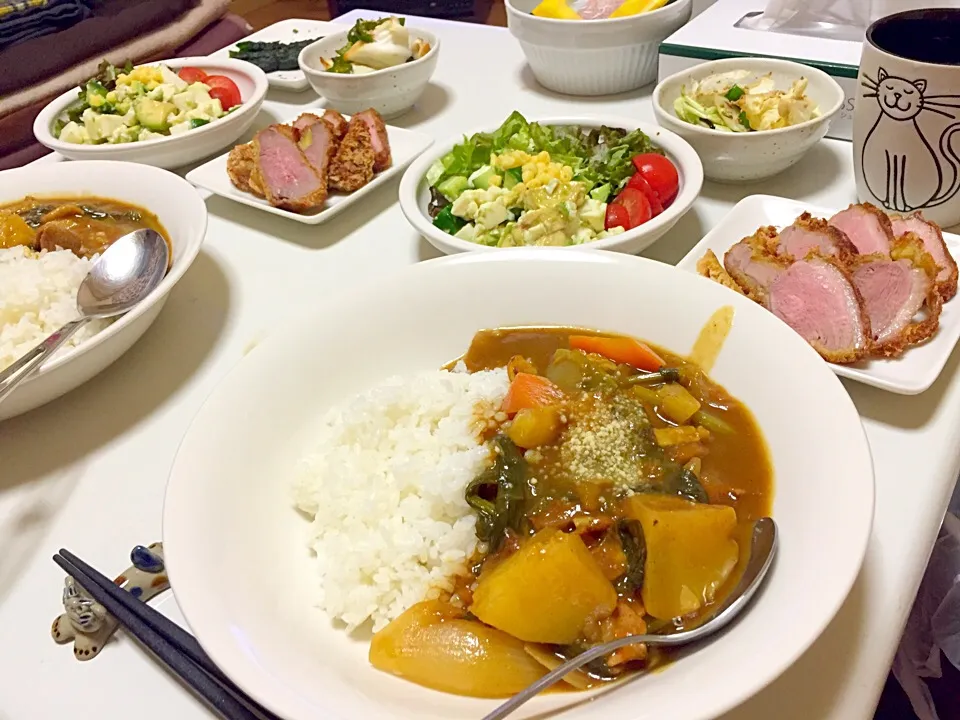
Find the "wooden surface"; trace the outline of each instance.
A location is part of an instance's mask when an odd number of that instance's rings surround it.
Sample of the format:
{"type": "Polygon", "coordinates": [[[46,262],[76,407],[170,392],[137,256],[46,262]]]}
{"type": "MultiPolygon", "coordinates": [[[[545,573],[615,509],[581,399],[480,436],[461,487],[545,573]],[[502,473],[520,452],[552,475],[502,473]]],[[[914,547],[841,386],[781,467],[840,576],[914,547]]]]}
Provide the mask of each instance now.
{"type": "MultiPolygon", "coordinates": [[[[243,17],[257,30],[282,20],[290,18],[300,18],[322,20],[330,20],[330,9],[326,0],[232,0],[230,11],[243,17]]],[[[486,24],[506,26],[506,18],[502,0],[494,0],[486,18],[486,24]]]]}

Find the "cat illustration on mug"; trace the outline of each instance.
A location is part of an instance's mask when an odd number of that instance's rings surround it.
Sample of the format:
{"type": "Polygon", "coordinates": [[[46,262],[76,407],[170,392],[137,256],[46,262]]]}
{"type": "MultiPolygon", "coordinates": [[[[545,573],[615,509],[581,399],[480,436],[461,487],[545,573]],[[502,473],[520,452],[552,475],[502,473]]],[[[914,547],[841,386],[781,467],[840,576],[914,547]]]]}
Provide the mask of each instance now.
{"type": "Polygon", "coordinates": [[[881,113],[867,133],[862,146],[861,160],[866,186],[886,209],[903,213],[940,205],[950,200],[960,189],[960,158],[951,143],[954,132],[960,130],[960,122],[951,123],[941,132],[939,138],[931,142],[918,122],[921,113],[931,113],[955,120],[960,112],[960,95],[926,95],[927,83],[924,79],[912,80],[891,75],[879,67],[876,81],[865,74],[861,84],[867,91],[862,98],[876,98],[881,113]]]}

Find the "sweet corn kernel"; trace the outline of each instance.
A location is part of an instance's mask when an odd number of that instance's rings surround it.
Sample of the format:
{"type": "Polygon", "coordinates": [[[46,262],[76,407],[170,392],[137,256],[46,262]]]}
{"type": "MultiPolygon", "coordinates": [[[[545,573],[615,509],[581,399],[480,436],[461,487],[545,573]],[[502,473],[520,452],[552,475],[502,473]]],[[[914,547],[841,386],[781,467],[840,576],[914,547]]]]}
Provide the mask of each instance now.
{"type": "Polygon", "coordinates": [[[547,151],[541,151],[537,156],[537,160],[542,163],[549,163],[551,158],[547,151]]]}
{"type": "Polygon", "coordinates": [[[560,179],[564,182],[568,182],[572,181],[573,177],[573,171],[571,167],[567,166],[562,166],[560,173],[560,179]]]}
{"type": "Polygon", "coordinates": [[[492,175],[489,180],[489,185],[493,187],[501,187],[502,183],[502,177],[498,175],[492,175]]]}

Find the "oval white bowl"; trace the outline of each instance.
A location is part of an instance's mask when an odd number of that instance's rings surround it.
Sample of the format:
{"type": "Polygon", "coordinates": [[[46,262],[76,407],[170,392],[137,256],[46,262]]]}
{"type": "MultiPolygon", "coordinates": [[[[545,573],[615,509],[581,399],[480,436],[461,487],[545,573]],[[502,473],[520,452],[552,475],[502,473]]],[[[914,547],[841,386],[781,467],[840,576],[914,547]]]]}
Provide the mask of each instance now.
{"type": "Polygon", "coordinates": [[[656,10],[628,17],[586,21],[543,18],[530,14],[540,0],[505,0],[509,31],[516,37],[537,81],[549,90],[570,95],[591,96],[619,93],[638,88],[656,80],[660,43],[690,20],[693,0],[679,0],[656,10]]]}
{"type": "Polygon", "coordinates": [[[720,182],[735,182],[754,181],[773,176],[796,164],[811,147],[824,137],[833,118],[839,113],[845,97],[844,91],[835,80],[821,70],[790,61],[766,58],[731,58],[704,63],[667,77],[656,86],[653,93],[653,106],[657,122],[683,138],[693,146],[703,162],[704,175],[709,179],[720,182]],[[749,82],[770,71],[778,89],[787,91],[794,80],[804,77],[808,80],[807,95],[817,103],[821,112],[819,117],[786,128],[746,133],[724,132],[686,123],[677,117],[673,108],[674,101],[680,96],[681,87],[703,79],[712,74],[744,69],[752,74],[743,82],[749,82]]]}
{"type": "Polygon", "coordinates": [[[171,269],[157,288],[135,308],[83,343],[59,354],[44,364],[38,372],[24,382],[0,406],[0,420],[15,416],[44,404],[74,389],[105,369],[131,347],[155,320],[172,289],[193,262],[203,241],[207,222],[207,208],[201,196],[187,181],[168,171],[142,164],[92,161],[88,163],[40,163],[0,173],[0,205],[13,202],[27,195],[61,197],[92,195],[128,202],[148,210],[156,215],[167,232],[173,251],[171,269]]]}
{"type": "Polygon", "coordinates": [[[334,298],[317,296],[309,312],[262,342],[216,387],[189,428],[172,468],[164,505],[163,536],[167,565],[178,604],[201,645],[222,670],[255,699],[286,720],[414,720],[477,720],[497,703],[435,692],[375,670],[368,664],[368,641],[347,636],[315,607],[315,561],[307,551],[308,523],[292,506],[292,478],[297,461],[314,446],[313,428],[326,408],[390,376],[434,369],[463,353],[477,329],[513,325],[564,325],[614,330],[644,338],[686,354],[706,321],[720,306],[734,306],[734,324],[711,375],[752,410],[767,440],[775,474],[774,516],[781,531],[781,549],[768,581],[747,613],[724,635],[664,669],[608,692],[547,694],[527,704],[515,717],[532,719],[564,706],[563,719],[700,720],[717,717],[769,684],[810,646],[842,605],[861,567],[871,528],[874,492],[872,462],[859,415],[841,383],[802,338],[758,305],[704,278],[661,263],[616,253],[528,249],[512,254],[465,254],[420,263],[334,298]]]}
{"type": "MultiPolygon", "coordinates": [[[[604,117],[527,118],[543,125],[577,125],[589,127],[607,126],[641,130],[650,137],[654,144],[660,147],[677,167],[680,180],[680,189],[673,203],[661,214],[640,226],[617,235],[582,245],[564,247],[563,250],[589,249],[608,250],[630,253],[640,252],[668,232],[690,208],[701,191],[703,180],[703,171],[700,159],[688,143],[674,133],[654,125],[624,118],[604,117]]],[[[430,198],[430,191],[425,176],[430,166],[463,140],[464,134],[438,144],[415,160],[402,176],[399,192],[400,207],[405,217],[433,246],[447,254],[481,251],[516,251],[524,248],[500,248],[481,245],[449,235],[434,226],[427,210],[430,198]]],[[[468,137],[477,132],[489,132],[497,128],[483,127],[464,133],[468,137]]]]}
{"type": "Polygon", "coordinates": [[[212,74],[226,75],[237,84],[243,102],[240,108],[222,118],[180,135],[130,143],[87,145],[64,142],[53,136],[52,129],[55,122],[77,97],[77,89],[71,89],[49,103],[36,118],[33,127],[34,136],[41,144],[72,160],[111,160],[141,163],[167,169],[181,167],[214,154],[236,141],[252,124],[265,98],[268,87],[267,77],[259,67],[244,61],[225,58],[189,57],[148,63],[144,65],[164,64],[174,70],[188,66],[198,67],[212,74]]]}
{"type": "Polygon", "coordinates": [[[421,58],[393,67],[362,74],[345,74],[326,72],[320,64],[320,58],[332,58],[338,49],[346,44],[348,31],[339,32],[325,37],[305,47],[299,54],[299,65],[313,89],[328,102],[328,106],[349,115],[371,107],[387,119],[398,116],[412,108],[422,95],[435,71],[439,57],[440,42],[437,36],[427,31],[409,27],[410,36],[424,40],[430,44],[430,50],[421,58]]]}

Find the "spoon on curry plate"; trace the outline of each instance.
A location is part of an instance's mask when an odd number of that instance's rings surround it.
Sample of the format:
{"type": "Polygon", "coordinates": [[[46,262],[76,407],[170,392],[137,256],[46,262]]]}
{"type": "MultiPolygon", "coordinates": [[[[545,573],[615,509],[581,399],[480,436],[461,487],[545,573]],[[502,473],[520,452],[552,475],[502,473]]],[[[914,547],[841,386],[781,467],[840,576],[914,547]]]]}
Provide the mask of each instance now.
{"type": "Polygon", "coordinates": [[[119,238],[108,247],[92,266],[78,289],[77,304],[79,318],[68,323],[0,373],[0,402],[10,395],[17,386],[31,375],[64,343],[89,321],[114,317],[128,312],[155,289],[167,272],[169,260],[169,249],[163,237],[153,229],[143,228],[127,234],[119,238]]]}
{"type": "Polygon", "coordinates": [[[718,632],[736,618],[748,605],[765,578],[777,551],[778,541],[777,526],[772,518],[764,517],[754,523],[749,558],[740,580],[729,596],[717,606],[713,613],[695,628],[677,633],[660,635],[656,634],[633,635],[595,646],[563,663],[486,715],[482,720],[501,720],[542,691],[560,681],[564,676],[588,663],[629,645],[643,643],[648,645],[671,646],[687,645],[706,638],[718,632]]]}

